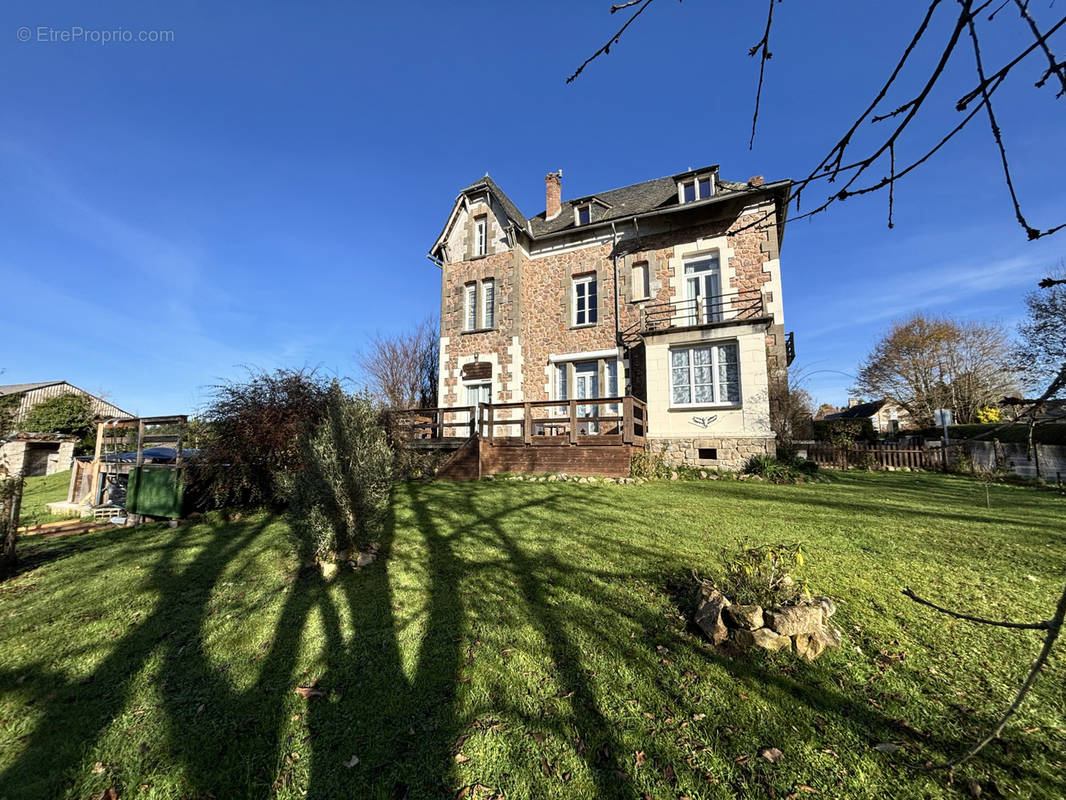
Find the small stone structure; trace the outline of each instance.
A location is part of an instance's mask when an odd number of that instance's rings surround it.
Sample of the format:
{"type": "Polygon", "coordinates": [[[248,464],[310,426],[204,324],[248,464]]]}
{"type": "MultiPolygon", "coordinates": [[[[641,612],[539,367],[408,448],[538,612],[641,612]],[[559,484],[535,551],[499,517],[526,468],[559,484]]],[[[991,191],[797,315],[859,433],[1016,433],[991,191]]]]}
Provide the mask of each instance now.
{"type": "Polygon", "coordinates": [[[812,662],[829,647],[838,647],[841,642],[841,631],[828,620],[836,611],[836,604],[829,597],[818,597],[791,605],[780,605],[764,608],[758,605],[734,604],[718,590],[706,584],[701,584],[695,616],[696,624],[717,648],[725,652],[746,652],[754,648],[760,648],[770,651],[792,651],[812,662]]]}
{"type": "Polygon", "coordinates": [[[74,450],[79,437],[73,435],[29,432],[18,432],[10,435],[0,440],[0,471],[10,475],[20,474],[26,477],[32,477],[49,475],[70,469],[74,456],[74,450]]]}

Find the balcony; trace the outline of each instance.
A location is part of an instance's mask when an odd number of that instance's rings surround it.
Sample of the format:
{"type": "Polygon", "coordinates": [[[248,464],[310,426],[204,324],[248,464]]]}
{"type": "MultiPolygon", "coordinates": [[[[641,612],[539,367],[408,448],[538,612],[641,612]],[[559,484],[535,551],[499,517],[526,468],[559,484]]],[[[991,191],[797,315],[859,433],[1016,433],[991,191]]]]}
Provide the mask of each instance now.
{"type": "Polygon", "coordinates": [[[684,300],[654,303],[642,307],[639,321],[623,332],[623,338],[689,328],[699,328],[765,320],[770,317],[765,308],[762,291],[757,289],[684,300]]]}

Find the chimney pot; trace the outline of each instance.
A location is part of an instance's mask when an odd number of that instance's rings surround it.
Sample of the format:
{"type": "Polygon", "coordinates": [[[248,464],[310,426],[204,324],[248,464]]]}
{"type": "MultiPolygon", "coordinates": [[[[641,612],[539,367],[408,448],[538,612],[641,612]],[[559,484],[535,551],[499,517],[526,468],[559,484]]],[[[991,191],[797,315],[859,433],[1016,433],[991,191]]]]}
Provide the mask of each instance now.
{"type": "Polygon", "coordinates": [[[753,188],[756,187],[763,186],[765,182],[764,177],[765,176],[759,175],[751,177],[748,181],[748,185],[753,188]]]}
{"type": "Polygon", "coordinates": [[[561,185],[562,169],[555,173],[550,173],[545,177],[546,193],[546,219],[551,220],[558,216],[561,211],[561,185]]]}

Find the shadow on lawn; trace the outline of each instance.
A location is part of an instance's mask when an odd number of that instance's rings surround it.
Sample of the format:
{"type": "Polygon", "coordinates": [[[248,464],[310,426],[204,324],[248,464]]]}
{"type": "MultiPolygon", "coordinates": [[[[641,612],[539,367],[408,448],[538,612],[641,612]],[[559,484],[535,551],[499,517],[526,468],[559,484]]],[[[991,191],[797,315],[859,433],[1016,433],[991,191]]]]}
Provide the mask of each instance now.
{"type": "MultiPolygon", "coordinates": [[[[615,591],[619,581],[643,581],[662,587],[662,574],[633,575],[594,570],[512,533],[517,524],[543,512],[569,521],[585,547],[611,548],[628,558],[651,564],[658,554],[594,532],[594,521],[615,512],[611,496],[588,492],[577,509],[572,496],[544,491],[519,504],[490,503],[473,490],[433,490],[411,484],[397,488],[414,516],[403,535],[419,539],[426,558],[407,569],[420,575],[425,625],[416,645],[398,618],[390,555],[397,530],[396,501],[381,544],[386,559],[329,585],[316,570],[304,570],[273,591],[285,593],[271,639],[260,644],[257,679],[245,689],[236,688],[219,651],[204,644],[216,612],[210,605],[220,579],[243,560],[271,518],[215,527],[187,565],[178,558],[185,537],[172,535],[161,548],[144,584],[159,598],[151,613],[117,641],[88,681],[64,683],[41,664],[20,673],[62,684],[17,758],[0,776],[0,796],[52,797],[67,791],[91,747],[124,710],[139,674],[157,655],[160,666],[153,677],[168,737],[161,758],[179,767],[197,797],[267,797],[287,790],[313,799],[346,796],[453,798],[460,784],[454,757],[457,740],[479,722],[476,714],[459,715],[455,698],[478,643],[470,628],[493,600],[462,590],[466,582],[502,584],[513,600],[506,613],[529,620],[547,646],[559,691],[534,714],[506,684],[492,690],[485,701],[493,714],[517,716],[531,729],[559,736],[588,770],[597,797],[637,798],[639,792],[625,770],[631,756],[622,747],[617,719],[604,710],[603,684],[590,676],[586,649],[590,646],[649,675],[660,675],[660,659],[652,645],[665,620],[648,607],[633,607],[632,596],[615,591]],[[296,675],[311,624],[321,626],[322,674],[296,675]],[[462,503],[464,529],[449,528],[441,497],[462,503]],[[305,715],[307,735],[296,741],[286,736],[293,708],[305,715]],[[602,624],[605,616],[619,617],[648,634],[635,642],[622,628],[602,624]],[[294,686],[314,682],[326,695],[293,703],[294,686]],[[309,761],[306,786],[294,786],[293,752],[309,761]],[[478,544],[499,552],[497,560],[475,561],[466,553],[478,544]],[[564,602],[566,593],[581,595],[583,605],[564,602]]],[[[711,661],[743,684],[771,687],[786,701],[808,707],[814,716],[834,716],[869,739],[888,740],[909,734],[898,723],[839,691],[773,672],[762,666],[711,657],[711,661]]],[[[665,678],[652,681],[662,703],[690,713],[702,707],[665,678]]],[[[643,745],[649,760],[687,770],[656,737],[643,745]]],[[[668,641],[708,656],[699,641],[689,638],[668,641]]],[[[735,788],[747,791],[762,778],[751,774],[735,788]]],[[[925,741],[923,745],[943,751],[956,743],[925,741]]],[[[698,783],[704,775],[693,767],[690,779],[698,783]]],[[[0,686],[14,677],[0,673],[0,686]]],[[[777,727],[790,736],[784,719],[777,727]]]]}

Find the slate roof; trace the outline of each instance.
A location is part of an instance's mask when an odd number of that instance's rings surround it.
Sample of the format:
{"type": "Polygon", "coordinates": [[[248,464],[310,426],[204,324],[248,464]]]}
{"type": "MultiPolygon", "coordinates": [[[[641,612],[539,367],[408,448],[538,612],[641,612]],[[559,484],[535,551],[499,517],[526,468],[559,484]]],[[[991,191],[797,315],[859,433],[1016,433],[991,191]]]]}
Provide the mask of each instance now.
{"type": "Polygon", "coordinates": [[[848,408],[843,411],[832,414],[828,414],[823,418],[827,420],[836,419],[863,419],[872,417],[884,407],[888,402],[887,398],[881,400],[862,403],[848,408]]]}
{"type": "Polygon", "coordinates": [[[45,382],[30,383],[7,385],[0,385],[0,396],[4,396],[14,394],[20,394],[37,389],[64,383],[64,381],[47,381],[45,382]]]}
{"type": "Polygon", "coordinates": [[[493,196],[516,226],[534,239],[576,229],[574,208],[587,203],[594,203],[591,218],[592,226],[617,220],[626,219],[656,211],[679,207],[677,182],[681,177],[713,173],[715,177],[715,193],[711,198],[683,204],[685,208],[695,208],[730,198],[789,188],[790,182],[786,180],[757,186],[719,179],[717,164],[670,176],[666,176],[594,194],[562,201],[560,214],[550,220],[546,220],[544,211],[530,218],[525,217],[503,190],[487,175],[463,189],[459,195],[486,190],[493,196]]]}

